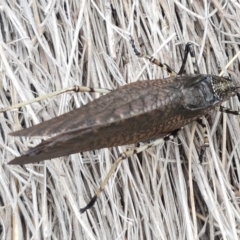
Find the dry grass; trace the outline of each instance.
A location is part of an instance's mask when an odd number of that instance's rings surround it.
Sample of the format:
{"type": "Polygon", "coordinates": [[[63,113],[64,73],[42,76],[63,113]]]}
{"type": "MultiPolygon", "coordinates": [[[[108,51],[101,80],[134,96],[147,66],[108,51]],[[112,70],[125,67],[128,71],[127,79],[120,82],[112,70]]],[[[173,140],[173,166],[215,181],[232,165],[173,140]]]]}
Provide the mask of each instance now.
{"type": "MultiPolygon", "coordinates": [[[[78,209],[85,206],[115,159],[126,147],[121,147],[90,152],[24,166],[7,166],[8,161],[17,156],[29,147],[37,144],[40,140],[24,138],[12,138],[8,133],[49,119],[80,106],[99,96],[99,94],[64,94],[59,96],[26,106],[16,111],[9,111],[0,114],[1,126],[0,211],[1,239],[198,239],[239,239],[240,234],[239,181],[240,174],[239,155],[240,133],[238,117],[214,112],[208,120],[208,129],[210,144],[204,164],[199,164],[198,157],[199,149],[203,142],[200,130],[194,123],[186,127],[177,139],[164,145],[147,150],[142,154],[123,162],[92,209],[81,215],[78,209]]],[[[2,0],[0,6],[1,38],[0,51],[1,73],[0,108],[5,107],[70,86],[79,85],[114,89],[120,86],[134,81],[166,77],[166,73],[148,62],[136,57],[128,41],[128,33],[133,35],[137,45],[144,51],[155,56],[175,69],[179,69],[181,62],[180,52],[186,42],[193,41],[195,45],[201,72],[217,74],[239,50],[240,24],[240,4],[235,1],[198,1],[149,1],[49,1],[47,6],[44,1],[20,1],[2,0]],[[111,11],[110,2],[115,10],[111,11]]],[[[239,58],[228,68],[239,76],[239,58]]],[[[239,108],[238,100],[234,97],[226,105],[239,108]]],[[[186,71],[191,72],[192,68],[190,63],[186,71]]]]}

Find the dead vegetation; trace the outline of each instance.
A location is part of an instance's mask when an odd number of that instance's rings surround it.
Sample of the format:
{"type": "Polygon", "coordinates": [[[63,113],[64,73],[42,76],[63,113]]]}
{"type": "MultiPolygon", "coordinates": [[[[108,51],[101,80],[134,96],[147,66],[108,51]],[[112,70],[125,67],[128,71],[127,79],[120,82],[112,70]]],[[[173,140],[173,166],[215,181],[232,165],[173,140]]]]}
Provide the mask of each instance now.
{"type": "MultiPolygon", "coordinates": [[[[200,128],[194,123],[186,127],[174,141],[148,150],[123,162],[92,209],[81,215],[79,209],[84,207],[94,193],[116,157],[129,146],[83,153],[30,165],[20,166],[6,165],[10,160],[28,148],[37,144],[41,140],[30,138],[14,138],[8,135],[12,131],[31,126],[69,111],[99,97],[99,94],[68,93],[40,101],[13,111],[7,111],[0,114],[1,124],[0,147],[1,170],[0,179],[0,229],[1,239],[196,239],[239,239],[240,232],[239,185],[240,167],[239,163],[240,145],[239,117],[213,112],[207,119],[210,146],[203,164],[198,162],[198,153],[203,141],[200,128]]],[[[201,73],[218,74],[239,50],[240,24],[240,4],[236,1],[170,1],[73,1],[23,1],[1,0],[0,5],[1,40],[0,45],[1,78],[0,87],[0,109],[58,90],[76,85],[113,89],[133,81],[166,77],[167,73],[145,61],[136,57],[129,43],[129,33],[133,36],[138,47],[143,51],[154,56],[178,71],[181,64],[181,54],[187,41],[194,42],[201,73]]],[[[229,69],[239,85],[239,57],[230,65],[229,69]]],[[[225,104],[239,110],[238,98],[233,98],[225,104]]],[[[192,73],[192,65],[188,64],[187,72],[192,73]]]]}

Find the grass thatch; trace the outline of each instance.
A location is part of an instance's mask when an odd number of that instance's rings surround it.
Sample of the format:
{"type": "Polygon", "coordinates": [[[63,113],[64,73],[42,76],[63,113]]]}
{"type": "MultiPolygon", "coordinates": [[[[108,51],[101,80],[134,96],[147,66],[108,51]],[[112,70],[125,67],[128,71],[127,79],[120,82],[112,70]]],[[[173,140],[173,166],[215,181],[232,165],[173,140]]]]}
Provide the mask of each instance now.
{"type": "MultiPolygon", "coordinates": [[[[240,173],[239,156],[240,131],[238,117],[214,112],[208,119],[208,130],[210,145],[204,164],[199,164],[198,157],[199,149],[203,142],[200,128],[194,123],[186,127],[174,142],[168,142],[162,147],[156,147],[148,150],[123,162],[92,209],[81,215],[78,208],[84,207],[97,188],[114,160],[127,147],[121,147],[84,153],[31,165],[19,166],[7,165],[8,161],[30,147],[37,144],[40,140],[8,136],[10,132],[39,123],[80,106],[99,96],[99,94],[83,94],[69,93],[29,105],[18,110],[1,113],[1,134],[0,139],[1,153],[0,196],[0,211],[1,239],[198,239],[238,239],[240,234],[239,177],[240,173]]],[[[152,54],[163,62],[178,70],[181,64],[180,52],[187,41],[194,41],[201,73],[217,74],[239,50],[240,24],[240,4],[235,1],[180,1],[58,1],[3,1],[0,6],[1,37],[0,48],[1,70],[0,109],[5,107],[70,86],[81,85],[113,89],[133,81],[167,77],[166,73],[148,62],[136,57],[128,41],[130,33],[142,51],[152,54]]],[[[239,58],[228,68],[239,76],[239,58]]],[[[237,99],[233,98],[226,104],[236,109],[240,106],[237,99]]],[[[192,68],[190,63],[186,71],[190,73],[192,68]]]]}

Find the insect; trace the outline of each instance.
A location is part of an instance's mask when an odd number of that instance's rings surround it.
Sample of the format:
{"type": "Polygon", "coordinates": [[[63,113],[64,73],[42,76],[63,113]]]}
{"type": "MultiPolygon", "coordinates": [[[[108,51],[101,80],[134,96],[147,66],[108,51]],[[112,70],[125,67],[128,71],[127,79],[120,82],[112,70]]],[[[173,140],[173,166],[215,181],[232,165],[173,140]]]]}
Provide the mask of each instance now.
{"type": "MultiPolygon", "coordinates": [[[[130,41],[136,55],[149,60],[153,63],[167,70],[171,76],[167,78],[163,79],[148,80],[131,83],[109,93],[79,108],[55,118],[32,127],[11,133],[12,136],[50,136],[56,134],[45,141],[23,153],[23,155],[12,160],[8,164],[23,164],[32,163],[80,152],[98,149],[130,144],[152,140],[150,143],[134,150],[129,150],[121,154],[119,158],[115,161],[106,177],[92,199],[85,208],[83,208],[79,211],[83,212],[92,207],[100,193],[102,192],[109,178],[121,161],[136,153],[144,151],[145,149],[175,137],[182,128],[189,123],[197,120],[204,128],[204,124],[198,119],[210,111],[220,106],[222,102],[227,100],[234,95],[240,96],[237,90],[235,83],[229,78],[206,74],[200,74],[198,66],[195,59],[195,53],[192,44],[188,43],[186,46],[182,65],[178,73],[174,72],[168,65],[163,64],[153,57],[140,53],[135,46],[132,37],[130,41]],[[193,60],[194,70],[194,74],[188,75],[183,74],[189,52],[193,60]]],[[[234,111],[228,108],[220,107],[220,111],[238,115],[240,114],[238,111],[234,111]]],[[[205,143],[200,155],[204,153],[204,148],[208,146],[207,138],[205,138],[205,143]]],[[[92,88],[87,91],[94,91],[92,88]]]]}

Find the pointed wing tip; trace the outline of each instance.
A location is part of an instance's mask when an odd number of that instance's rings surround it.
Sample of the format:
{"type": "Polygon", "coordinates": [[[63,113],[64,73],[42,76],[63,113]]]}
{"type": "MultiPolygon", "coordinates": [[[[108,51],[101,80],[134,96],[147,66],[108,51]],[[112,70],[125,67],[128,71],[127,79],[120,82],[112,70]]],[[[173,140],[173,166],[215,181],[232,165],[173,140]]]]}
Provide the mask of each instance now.
{"type": "Polygon", "coordinates": [[[47,136],[49,135],[47,131],[45,130],[47,129],[42,129],[42,131],[36,128],[37,125],[30,127],[19,130],[9,133],[9,135],[14,136],[23,136],[27,137],[38,136],[47,136]]]}
{"type": "Polygon", "coordinates": [[[46,129],[41,130],[35,129],[33,128],[36,126],[32,126],[34,127],[30,127],[25,129],[18,130],[13,132],[11,132],[8,134],[15,137],[16,136],[33,137],[50,137],[55,134],[60,134],[64,131],[59,130],[58,132],[51,132],[49,128],[48,132],[46,129]]]}
{"type": "Polygon", "coordinates": [[[10,132],[9,135],[12,136],[19,136],[17,133],[18,131],[14,132],[10,132]]]}
{"type": "Polygon", "coordinates": [[[20,162],[15,159],[17,158],[14,159],[7,163],[9,165],[18,165],[19,164],[20,165],[22,163],[18,163],[20,162]]]}
{"type": "Polygon", "coordinates": [[[20,130],[9,133],[9,135],[14,136],[29,136],[28,130],[27,132],[26,130],[28,129],[24,129],[20,130]]]}
{"type": "Polygon", "coordinates": [[[7,163],[10,165],[21,165],[34,163],[42,161],[44,159],[40,159],[39,156],[35,155],[35,156],[26,155],[22,155],[22,156],[17,157],[12,160],[9,162],[7,163]]]}
{"type": "Polygon", "coordinates": [[[10,165],[20,165],[32,163],[35,161],[28,160],[28,156],[19,156],[21,157],[17,157],[12,160],[9,162],[7,163],[10,165]]]}

